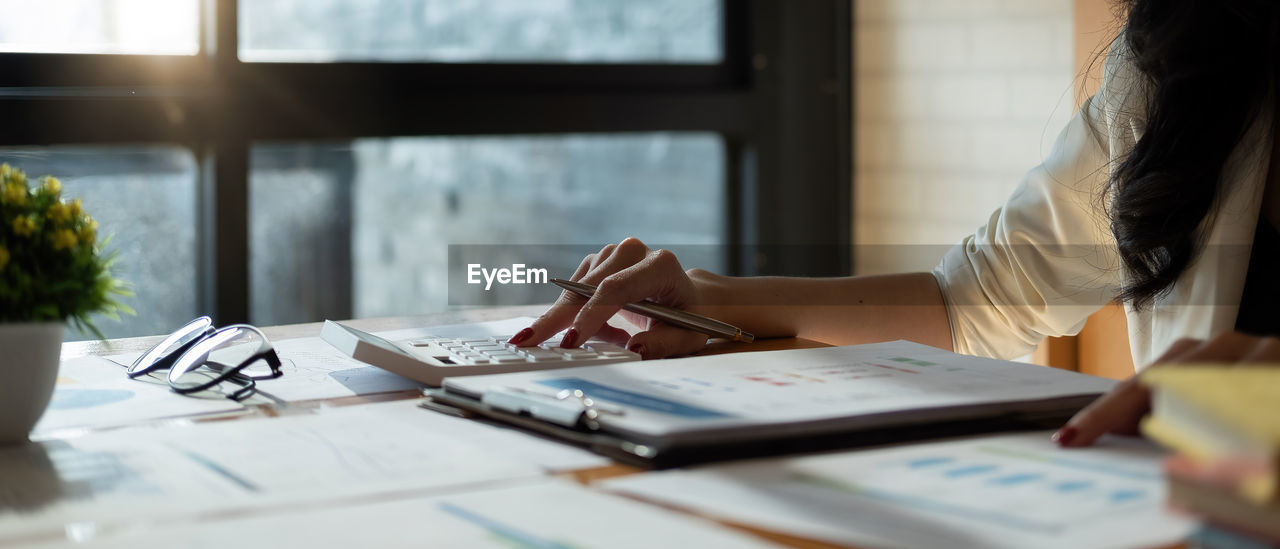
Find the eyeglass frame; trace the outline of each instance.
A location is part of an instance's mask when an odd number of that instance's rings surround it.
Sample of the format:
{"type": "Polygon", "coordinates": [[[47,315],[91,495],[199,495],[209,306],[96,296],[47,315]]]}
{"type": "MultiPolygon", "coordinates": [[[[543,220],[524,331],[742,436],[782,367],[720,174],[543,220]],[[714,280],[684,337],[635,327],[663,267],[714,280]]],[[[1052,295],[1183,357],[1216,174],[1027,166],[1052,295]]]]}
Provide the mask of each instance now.
{"type": "Polygon", "coordinates": [[[191,321],[158,343],[137,359],[126,374],[132,379],[167,367],[169,371],[166,377],[171,390],[179,394],[189,394],[206,390],[224,382],[230,382],[242,387],[225,396],[238,402],[256,393],[256,380],[282,377],[282,361],[270,341],[259,328],[246,324],[236,324],[214,329],[210,317],[204,316],[191,321]],[[209,360],[209,356],[220,344],[233,339],[245,330],[252,331],[261,339],[258,350],[235,366],[209,360]],[[208,381],[187,386],[179,383],[178,378],[203,366],[207,367],[218,374],[208,381]],[[155,358],[146,366],[138,369],[138,364],[157,349],[163,349],[198,331],[198,336],[161,356],[155,358]],[[259,360],[265,360],[270,370],[270,374],[256,375],[246,374],[242,371],[259,360]],[[185,361],[194,362],[191,366],[184,368],[177,367],[185,361]]]}

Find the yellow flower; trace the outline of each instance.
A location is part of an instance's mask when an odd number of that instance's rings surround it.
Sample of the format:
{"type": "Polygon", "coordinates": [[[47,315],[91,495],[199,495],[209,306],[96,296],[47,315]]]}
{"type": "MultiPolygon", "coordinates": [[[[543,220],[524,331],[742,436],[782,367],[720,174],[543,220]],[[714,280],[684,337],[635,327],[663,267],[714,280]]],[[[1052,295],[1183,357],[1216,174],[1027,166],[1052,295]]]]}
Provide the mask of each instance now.
{"type": "Polygon", "coordinates": [[[61,224],[71,219],[71,211],[63,202],[56,202],[49,206],[47,213],[47,218],[52,222],[56,224],[61,224]]]}
{"type": "Polygon", "coordinates": [[[6,266],[10,259],[10,255],[7,249],[0,245],[0,271],[6,266]]]}
{"type": "Polygon", "coordinates": [[[61,182],[56,178],[52,176],[45,176],[43,186],[46,192],[51,195],[57,195],[61,192],[62,188],[61,182]]]}
{"type": "Polygon", "coordinates": [[[71,203],[70,208],[70,213],[73,218],[78,218],[83,212],[81,200],[77,198],[71,203]]]}
{"type": "Polygon", "coordinates": [[[0,177],[7,179],[13,172],[14,170],[9,164],[5,163],[0,164],[0,177]]]}
{"type": "Polygon", "coordinates": [[[29,216],[19,216],[13,220],[13,229],[15,234],[19,236],[28,236],[35,232],[36,228],[36,222],[29,216]]]}
{"type": "Polygon", "coordinates": [[[78,241],[77,236],[74,232],[69,229],[59,229],[53,236],[53,241],[55,250],[61,250],[66,248],[70,248],[76,245],[78,241]]]}
{"type": "Polygon", "coordinates": [[[91,219],[83,226],[82,226],[78,235],[81,242],[86,245],[92,245],[96,238],[96,230],[98,226],[97,222],[91,219]]]}
{"type": "Polygon", "coordinates": [[[0,183],[3,187],[3,194],[0,198],[1,203],[20,206],[25,204],[25,200],[27,195],[27,191],[24,185],[9,183],[0,183]]]}

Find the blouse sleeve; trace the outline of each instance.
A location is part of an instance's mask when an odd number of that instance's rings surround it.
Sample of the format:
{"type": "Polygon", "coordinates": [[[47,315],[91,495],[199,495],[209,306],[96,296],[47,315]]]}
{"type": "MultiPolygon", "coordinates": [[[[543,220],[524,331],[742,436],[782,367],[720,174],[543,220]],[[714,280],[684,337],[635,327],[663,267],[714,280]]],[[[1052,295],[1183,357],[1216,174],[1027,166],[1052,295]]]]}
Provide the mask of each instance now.
{"type": "Polygon", "coordinates": [[[1137,71],[1127,62],[1121,44],[1109,54],[1101,90],[1088,101],[1059,135],[1044,163],[1027,173],[1004,205],[992,213],[985,225],[949,250],[934,271],[946,303],[956,352],[1002,358],[1021,357],[1046,337],[1079,333],[1087,316],[1115,297],[1122,282],[1121,268],[1106,213],[1106,186],[1115,158],[1131,149],[1138,135],[1134,121],[1137,71]]]}

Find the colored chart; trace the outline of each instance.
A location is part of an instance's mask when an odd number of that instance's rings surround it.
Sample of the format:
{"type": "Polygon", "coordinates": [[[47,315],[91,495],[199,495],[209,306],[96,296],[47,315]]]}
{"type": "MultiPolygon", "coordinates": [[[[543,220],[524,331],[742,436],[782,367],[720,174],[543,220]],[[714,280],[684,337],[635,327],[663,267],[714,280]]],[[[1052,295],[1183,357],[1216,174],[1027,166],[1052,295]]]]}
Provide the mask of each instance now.
{"type": "Polygon", "coordinates": [[[1078,524],[1132,510],[1160,506],[1164,496],[1158,469],[1083,457],[1052,449],[1039,449],[1023,444],[991,444],[975,445],[936,445],[926,450],[906,450],[876,462],[863,471],[826,472],[826,466],[806,467],[791,474],[795,481],[933,515],[941,515],[961,520],[984,522],[991,526],[1051,535],[1078,524]]]}
{"type": "Polygon", "coordinates": [[[58,388],[54,393],[49,406],[49,410],[72,410],[99,407],[125,401],[134,397],[135,393],[129,390],[111,389],[76,389],[58,388]]]}

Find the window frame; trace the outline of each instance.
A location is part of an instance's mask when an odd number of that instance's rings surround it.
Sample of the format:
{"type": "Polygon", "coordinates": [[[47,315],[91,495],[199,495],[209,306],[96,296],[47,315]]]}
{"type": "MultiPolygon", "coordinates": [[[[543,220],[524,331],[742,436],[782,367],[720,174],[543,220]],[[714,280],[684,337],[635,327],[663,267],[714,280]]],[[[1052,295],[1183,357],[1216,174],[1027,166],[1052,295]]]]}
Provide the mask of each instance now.
{"type": "Polygon", "coordinates": [[[236,0],[202,0],[201,48],[195,56],[92,54],[0,53],[0,116],[11,129],[0,136],[0,145],[175,143],[192,149],[201,163],[198,233],[201,237],[199,304],[221,324],[249,322],[249,149],[255,141],[351,140],[366,137],[698,131],[719,133],[726,142],[727,259],[731,274],[846,275],[851,272],[851,0],[722,0],[722,61],[716,64],[368,63],[288,63],[239,61],[236,0]]]}

